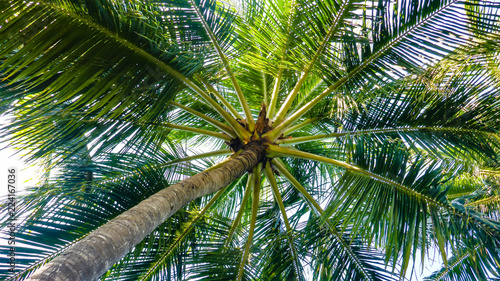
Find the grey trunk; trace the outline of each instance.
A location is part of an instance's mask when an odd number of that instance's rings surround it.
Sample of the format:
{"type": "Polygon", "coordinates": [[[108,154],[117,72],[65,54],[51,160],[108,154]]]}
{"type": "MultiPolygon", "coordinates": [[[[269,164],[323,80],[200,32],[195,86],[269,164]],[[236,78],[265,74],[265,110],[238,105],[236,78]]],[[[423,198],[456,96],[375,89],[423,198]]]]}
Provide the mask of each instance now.
{"type": "Polygon", "coordinates": [[[118,261],[158,226],[191,201],[195,199],[217,191],[226,186],[252,168],[257,165],[264,154],[265,146],[257,143],[249,143],[241,154],[218,168],[207,172],[202,172],[158,192],[99,228],[83,239],[65,251],[35,272],[28,280],[59,281],[95,280],[105,273],[112,265],[118,261]]]}

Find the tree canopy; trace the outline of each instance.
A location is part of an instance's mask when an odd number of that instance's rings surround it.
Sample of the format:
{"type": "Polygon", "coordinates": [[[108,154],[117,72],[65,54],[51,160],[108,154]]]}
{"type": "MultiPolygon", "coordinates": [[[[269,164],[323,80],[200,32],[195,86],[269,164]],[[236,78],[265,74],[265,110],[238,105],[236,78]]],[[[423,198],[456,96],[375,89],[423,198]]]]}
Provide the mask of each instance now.
{"type": "MultiPolygon", "coordinates": [[[[444,262],[442,267],[425,280],[493,280],[500,277],[500,188],[500,90],[500,2],[476,0],[321,0],[241,0],[230,1],[198,0],[3,0],[0,5],[0,113],[13,120],[0,128],[0,136],[17,148],[29,151],[25,161],[42,161],[46,172],[42,182],[17,200],[19,227],[16,231],[16,274],[9,273],[6,255],[0,257],[1,278],[20,281],[103,225],[158,192],[207,169],[212,171],[256,143],[265,147],[257,165],[217,192],[195,199],[158,226],[104,274],[100,280],[396,280],[421,273],[412,271],[417,260],[424,266],[436,252],[444,262]]],[[[3,198],[0,225],[6,227],[8,199],[3,198]]],[[[2,254],[10,249],[1,245],[2,254]]]]}

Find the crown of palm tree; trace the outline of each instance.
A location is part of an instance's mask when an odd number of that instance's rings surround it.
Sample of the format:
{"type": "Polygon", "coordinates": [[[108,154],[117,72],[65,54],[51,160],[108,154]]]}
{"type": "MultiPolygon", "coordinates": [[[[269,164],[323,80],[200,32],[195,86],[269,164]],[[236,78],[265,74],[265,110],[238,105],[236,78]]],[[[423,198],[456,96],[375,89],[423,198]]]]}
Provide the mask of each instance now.
{"type": "MultiPolygon", "coordinates": [[[[499,178],[500,82],[499,62],[500,1],[422,0],[376,1],[338,0],[247,0],[227,2],[208,0],[41,0],[37,1],[3,0],[0,4],[0,109],[13,120],[1,128],[0,134],[18,148],[30,151],[27,161],[42,160],[48,172],[42,182],[16,201],[19,225],[16,231],[16,271],[11,273],[7,255],[0,256],[1,277],[12,280],[74,280],[232,280],[392,280],[405,277],[417,259],[423,264],[438,250],[444,265],[427,280],[486,280],[500,274],[499,178]],[[74,272],[70,275],[47,277],[53,272],[74,272]]],[[[9,224],[6,198],[2,206],[2,228],[9,224]]],[[[11,247],[1,246],[2,254],[11,247]]]]}

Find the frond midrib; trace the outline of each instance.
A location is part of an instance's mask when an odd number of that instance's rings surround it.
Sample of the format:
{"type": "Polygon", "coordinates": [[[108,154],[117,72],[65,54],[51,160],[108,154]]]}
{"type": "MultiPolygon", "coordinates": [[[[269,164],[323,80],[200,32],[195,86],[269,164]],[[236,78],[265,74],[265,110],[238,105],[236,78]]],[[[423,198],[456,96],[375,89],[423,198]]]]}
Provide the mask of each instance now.
{"type": "Polygon", "coordinates": [[[341,132],[319,135],[281,139],[277,140],[277,143],[288,144],[295,144],[312,141],[318,141],[338,137],[358,135],[391,133],[425,131],[440,132],[463,133],[468,133],[488,135],[494,137],[498,137],[498,135],[494,132],[484,130],[464,128],[451,127],[443,126],[401,126],[397,127],[393,127],[380,129],[374,129],[358,130],[341,132]]]}
{"type": "Polygon", "coordinates": [[[411,188],[387,178],[361,168],[342,161],[336,160],[297,150],[272,145],[267,147],[267,155],[270,157],[290,157],[306,159],[307,160],[318,161],[340,167],[345,169],[374,179],[380,182],[394,187],[403,192],[425,201],[426,203],[446,210],[467,220],[473,221],[483,227],[493,232],[497,235],[500,235],[500,229],[494,228],[484,224],[481,219],[469,214],[465,211],[460,210],[454,207],[450,204],[446,202],[442,202],[416,191],[411,188]]]}

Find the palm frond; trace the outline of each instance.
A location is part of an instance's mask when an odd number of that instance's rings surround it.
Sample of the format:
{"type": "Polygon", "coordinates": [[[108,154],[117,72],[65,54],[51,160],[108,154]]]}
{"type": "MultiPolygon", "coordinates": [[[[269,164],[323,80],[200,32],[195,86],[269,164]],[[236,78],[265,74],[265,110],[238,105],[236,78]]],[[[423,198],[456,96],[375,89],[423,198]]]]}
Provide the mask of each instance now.
{"type": "MultiPolygon", "coordinates": [[[[470,209],[466,209],[456,200],[448,203],[445,196],[449,186],[445,186],[446,176],[436,176],[442,172],[437,163],[427,162],[418,158],[410,161],[411,155],[404,146],[386,143],[378,149],[358,143],[352,161],[361,167],[365,167],[376,174],[384,171],[385,176],[403,184],[422,195],[413,197],[407,192],[400,192],[393,189],[388,189],[381,183],[366,177],[361,177],[352,172],[346,172],[338,184],[339,193],[330,203],[325,214],[352,227],[354,233],[361,233],[369,242],[385,247],[387,258],[391,257],[394,262],[402,258],[402,264],[408,266],[411,254],[415,255],[415,249],[420,248],[424,255],[430,239],[435,239],[444,256],[444,244],[452,245],[455,240],[444,233],[460,235],[460,240],[481,236],[485,243],[491,240],[495,241],[500,226],[498,222],[485,220],[481,215],[474,212],[470,209]],[[458,231],[464,227],[472,228],[475,235],[470,236],[466,232],[458,231]],[[426,202],[425,197],[432,197],[435,202],[426,202]]],[[[403,265],[402,274],[407,269],[403,265]]]]}
{"type": "Polygon", "coordinates": [[[424,279],[429,281],[448,280],[491,280],[492,276],[498,276],[498,264],[500,261],[499,256],[493,255],[483,250],[478,246],[471,248],[465,248],[456,254],[447,261],[447,265],[424,279]]]}
{"type": "Polygon", "coordinates": [[[395,91],[391,94],[387,94],[385,89],[375,90],[365,109],[361,110],[353,110],[347,116],[335,117],[337,126],[326,126],[333,132],[322,135],[317,133],[302,137],[296,133],[294,138],[278,140],[279,143],[290,144],[333,138],[339,138],[341,142],[361,136],[370,137],[375,141],[382,141],[388,138],[404,140],[407,144],[417,151],[424,151],[436,157],[458,157],[473,161],[478,158],[494,158],[497,150],[498,126],[495,122],[496,118],[496,90],[490,87],[488,71],[482,62],[467,61],[458,63],[446,64],[429,70],[421,76],[393,86],[395,91]]]}
{"type": "MultiPolygon", "coordinates": [[[[71,108],[85,108],[88,113],[96,112],[97,116],[125,117],[131,106],[159,105],[169,101],[183,86],[176,76],[189,76],[200,70],[203,63],[202,57],[197,60],[195,50],[184,49],[177,42],[177,38],[169,38],[168,30],[153,27],[159,25],[158,10],[146,10],[142,5],[136,6],[129,2],[121,3],[93,1],[83,5],[78,2],[56,1],[45,1],[35,5],[19,1],[2,2],[2,21],[9,22],[0,31],[8,44],[2,44],[0,55],[2,59],[2,76],[14,87],[32,88],[45,83],[49,83],[45,90],[34,95],[38,103],[64,104],[71,100],[71,108]],[[27,16],[17,16],[20,13],[27,16]]],[[[163,111],[157,107],[144,111],[144,118],[153,118],[163,111]]]]}
{"type": "MultiPolygon", "coordinates": [[[[10,276],[14,279],[20,278],[24,279],[41,265],[58,253],[82,238],[88,233],[124,211],[134,206],[157,191],[167,187],[170,183],[175,182],[185,175],[190,175],[202,171],[192,166],[184,167],[180,164],[164,168],[151,169],[151,165],[155,165],[161,159],[173,158],[165,150],[161,150],[137,155],[120,153],[116,154],[109,154],[104,158],[91,158],[86,149],[68,158],[60,167],[60,174],[43,185],[32,189],[30,193],[19,199],[20,211],[24,214],[29,214],[20,225],[17,237],[20,244],[16,251],[20,258],[16,267],[20,269],[18,275],[10,276]],[[146,159],[143,155],[150,155],[146,159]],[[134,173],[127,173],[132,169],[134,173]],[[60,202],[54,206],[53,202],[60,202]],[[130,165],[135,162],[135,166],[130,165]]],[[[170,230],[178,227],[169,225],[170,230]]],[[[178,216],[184,216],[181,211],[178,216]]],[[[2,220],[2,225],[8,222],[2,220]]],[[[7,250],[3,246],[2,251],[7,250]]]]}
{"type": "Polygon", "coordinates": [[[371,250],[359,240],[353,239],[347,230],[341,237],[333,236],[330,228],[318,222],[318,219],[313,218],[308,223],[303,239],[305,239],[304,244],[312,257],[313,263],[313,279],[320,280],[397,280],[396,275],[385,269],[386,265],[381,254],[371,250]]]}

